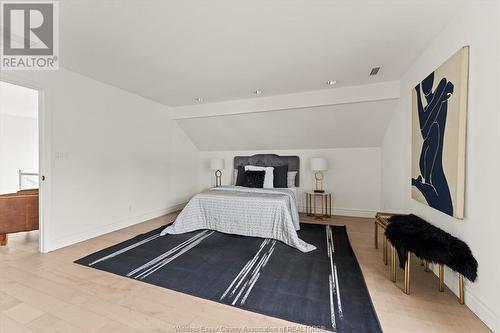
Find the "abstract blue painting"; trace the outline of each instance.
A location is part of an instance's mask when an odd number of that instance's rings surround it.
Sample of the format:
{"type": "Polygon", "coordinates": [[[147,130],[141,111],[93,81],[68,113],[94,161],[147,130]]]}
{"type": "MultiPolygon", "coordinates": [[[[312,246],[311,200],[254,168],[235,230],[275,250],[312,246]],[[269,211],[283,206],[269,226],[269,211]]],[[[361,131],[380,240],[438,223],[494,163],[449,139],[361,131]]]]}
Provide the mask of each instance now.
{"type": "Polygon", "coordinates": [[[465,146],[468,76],[468,61],[469,47],[464,47],[455,54],[437,69],[429,74],[426,78],[414,87],[413,94],[413,129],[412,152],[412,198],[451,216],[463,219],[464,211],[465,169],[465,146]]]}

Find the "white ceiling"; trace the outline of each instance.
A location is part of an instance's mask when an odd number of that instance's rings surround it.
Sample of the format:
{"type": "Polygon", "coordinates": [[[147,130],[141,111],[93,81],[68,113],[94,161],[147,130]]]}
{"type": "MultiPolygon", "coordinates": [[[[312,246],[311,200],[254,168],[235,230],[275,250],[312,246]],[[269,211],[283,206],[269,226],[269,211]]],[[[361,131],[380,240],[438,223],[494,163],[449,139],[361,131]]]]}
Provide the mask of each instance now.
{"type": "Polygon", "coordinates": [[[38,118],[38,91],[4,82],[5,81],[0,81],[0,115],[8,115],[21,117],[38,118]]]}
{"type": "Polygon", "coordinates": [[[194,104],[194,97],[203,97],[205,102],[250,98],[254,89],[262,89],[265,96],[322,89],[326,89],[325,80],[338,79],[338,86],[357,85],[397,79],[467,0],[399,0],[263,1],[204,1],[184,0],[180,1],[148,0],[60,0],[60,42],[62,66],[91,77],[171,106],[194,104]],[[372,79],[368,75],[372,66],[382,66],[380,74],[372,79]]]}
{"type": "Polygon", "coordinates": [[[200,151],[239,150],[299,149],[340,148],[377,147],[381,145],[389,120],[398,103],[397,99],[388,100],[317,107],[277,111],[271,111],[232,115],[182,119],[176,120],[200,151]]]}

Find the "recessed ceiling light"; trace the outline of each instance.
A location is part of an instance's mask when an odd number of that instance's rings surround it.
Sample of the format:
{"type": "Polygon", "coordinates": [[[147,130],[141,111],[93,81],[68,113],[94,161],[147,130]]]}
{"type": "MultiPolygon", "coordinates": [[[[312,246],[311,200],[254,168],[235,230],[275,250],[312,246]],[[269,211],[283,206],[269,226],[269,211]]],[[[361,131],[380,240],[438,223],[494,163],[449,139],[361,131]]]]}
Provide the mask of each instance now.
{"type": "Polygon", "coordinates": [[[327,83],[325,84],[332,86],[336,84],[338,82],[335,80],[329,80],[325,82],[327,83]]]}
{"type": "Polygon", "coordinates": [[[195,100],[197,102],[203,102],[203,98],[199,97],[196,97],[195,100]]]}
{"type": "Polygon", "coordinates": [[[254,94],[259,95],[263,93],[263,91],[261,90],[256,90],[255,89],[254,94]]]}

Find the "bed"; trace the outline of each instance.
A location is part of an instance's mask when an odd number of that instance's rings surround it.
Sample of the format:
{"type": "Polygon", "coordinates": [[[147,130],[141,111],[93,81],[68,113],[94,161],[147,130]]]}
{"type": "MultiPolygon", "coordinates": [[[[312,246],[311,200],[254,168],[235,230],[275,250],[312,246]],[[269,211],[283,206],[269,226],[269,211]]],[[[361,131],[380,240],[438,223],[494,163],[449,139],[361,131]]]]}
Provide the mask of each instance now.
{"type": "MultiPolygon", "coordinates": [[[[310,252],[316,248],[312,245],[307,243],[299,238],[297,232],[300,228],[296,192],[296,188],[251,188],[231,185],[212,188],[195,195],[177,217],[174,223],[163,230],[161,235],[185,233],[203,229],[214,230],[225,233],[264,238],[276,239],[303,252],[310,252]]],[[[234,167],[249,165],[272,167],[288,164],[288,171],[296,171],[295,185],[299,186],[299,158],[295,156],[281,156],[270,154],[260,154],[248,157],[240,156],[234,157],[234,167]]]]}

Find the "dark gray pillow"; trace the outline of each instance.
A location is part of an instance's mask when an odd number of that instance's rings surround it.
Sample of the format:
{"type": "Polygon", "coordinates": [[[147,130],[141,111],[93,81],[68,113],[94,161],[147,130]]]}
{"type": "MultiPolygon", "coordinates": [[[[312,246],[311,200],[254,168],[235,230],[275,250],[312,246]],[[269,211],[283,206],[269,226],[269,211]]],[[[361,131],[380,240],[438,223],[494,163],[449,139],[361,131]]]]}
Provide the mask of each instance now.
{"type": "Polygon", "coordinates": [[[245,173],[246,181],[245,187],[254,188],[263,188],[264,181],[265,175],[265,171],[251,171],[250,170],[243,172],[245,173]]]}
{"type": "Polygon", "coordinates": [[[244,166],[239,166],[237,170],[238,170],[235,185],[238,186],[246,186],[246,179],[244,166]]]}
{"type": "Polygon", "coordinates": [[[281,166],[275,166],[273,172],[273,187],[276,188],[288,188],[287,183],[288,165],[285,165],[281,166]]]}

